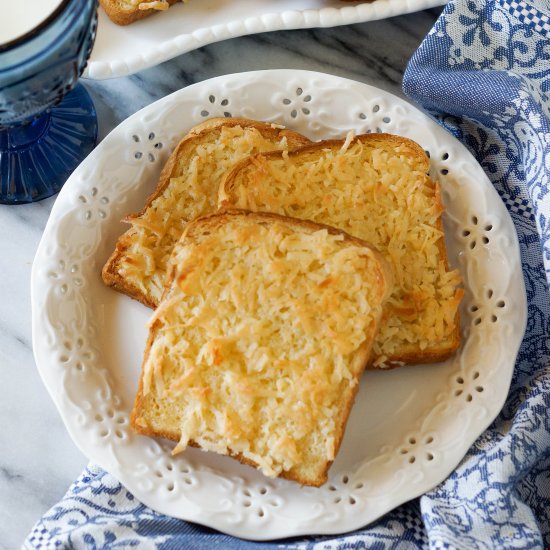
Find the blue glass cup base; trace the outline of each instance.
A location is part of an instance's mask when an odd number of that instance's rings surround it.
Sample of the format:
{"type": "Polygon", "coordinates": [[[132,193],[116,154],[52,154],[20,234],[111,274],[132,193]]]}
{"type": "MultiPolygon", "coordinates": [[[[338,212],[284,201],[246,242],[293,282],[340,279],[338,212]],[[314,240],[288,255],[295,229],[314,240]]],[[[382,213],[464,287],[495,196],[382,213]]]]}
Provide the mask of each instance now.
{"type": "Polygon", "coordinates": [[[97,118],[93,102],[82,84],[77,84],[73,90],[66,95],[60,103],[44,114],[27,124],[0,129],[0,204],[21,204],[40,201],[57,193],[74,170],[93,149],[97,140],[97,118]]]}

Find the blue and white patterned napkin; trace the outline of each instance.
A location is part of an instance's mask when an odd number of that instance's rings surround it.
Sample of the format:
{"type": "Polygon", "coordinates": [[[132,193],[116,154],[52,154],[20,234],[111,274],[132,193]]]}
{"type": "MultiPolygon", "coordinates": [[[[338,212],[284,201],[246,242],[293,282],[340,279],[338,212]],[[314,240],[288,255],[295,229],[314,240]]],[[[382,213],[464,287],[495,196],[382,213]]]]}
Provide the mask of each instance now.
{"type": "MultiPolygon", "coordinates": [[[[521,347],[508,400],[498,418],[477,441],[455,471],[445,482],[419,499],[403,505],[363,530],[337,537],[310,537],[261,544],[266,548],[332,549],[357,548],[474,548],[478,549],[550,547],[550,94],[550,0],[529,3],[522,0],[450,0],[436,24],[410,62],[405,75],[404,91],[469,148],[486,172],[510,212],[518,233],[528,298],[529,316],[526,336],[521,347]]],[[[247,549],[258,545],[223,535],[210,529],[160,515],[141,504],[109,474],[91,465],[69,490],[66,497],[39,521],[25,542],[25,548],[213,548],[247,549]]]]}

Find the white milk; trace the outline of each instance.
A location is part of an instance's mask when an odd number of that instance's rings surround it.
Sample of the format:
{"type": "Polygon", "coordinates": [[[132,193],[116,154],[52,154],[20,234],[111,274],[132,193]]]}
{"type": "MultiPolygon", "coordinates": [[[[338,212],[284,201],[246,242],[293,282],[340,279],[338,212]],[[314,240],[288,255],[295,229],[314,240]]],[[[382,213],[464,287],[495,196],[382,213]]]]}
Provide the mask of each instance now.
{"type": "Polygon", "coordinates": [[[58,7],[62,0],[0,0],[0,44],[12,41],[30,31],[40,24],[46,18],[58,7]]]}

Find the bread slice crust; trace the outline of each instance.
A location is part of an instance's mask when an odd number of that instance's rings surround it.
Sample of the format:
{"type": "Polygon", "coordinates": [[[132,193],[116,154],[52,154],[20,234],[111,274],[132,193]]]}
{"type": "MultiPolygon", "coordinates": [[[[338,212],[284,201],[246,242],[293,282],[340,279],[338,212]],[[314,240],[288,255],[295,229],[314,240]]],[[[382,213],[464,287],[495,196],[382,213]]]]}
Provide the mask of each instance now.
{"type": "MultiPolygon", "coordinates": [[[[272,141],[274,149],[277,143],[286,137],[289,147],[295,147],[310,143],[308,139],[300,134],[276,125],[251,120],[237,117],[229,118],[215,118],[209,119],[193,127],[178,144],[164,166],[155,189],[149,196],[141,210],[133,214],[128,215],[123,221],[129,223],[138,222],[171,185],[172,179],[178,177],[182,164],[189,163],[193,161],[195,151],[197,146],[215,139],[224,128],[234,128],[253,129],[258,131],[264,139],[272,141]]],[[[155,308],[159,301],[146,289],[142,288],[122,273],[122,268],[129,250],[134,244],[138,231],[132,226],[118,239],[115,249],[105,264],[102,270],[102,277],[105,284],[110,287],[139,301],[148,307],[155,308]]],[[[210,191],[216,198],[218,189],[217,185],[210,191]]]]}
{"type": "MultiPolygon", "coordinates": [[[[130,6],[130,9],[125,9],[121,6],[125,3],[120,0],[98,0],[110,19],[117,25],[125,26],[164,10],[150,9],[141,10],[138,6],[130,6]]],[[[166,0],[170,6],[179,1],[177,0],[166,0]]]]}
{"type": "MultiPolygon", "coordinates": [[[[330,227],[303,220],[293,219],[269,213],[253,213],[246,211],[233,210],[204,217],[189,223],[177,247],[185,246],[185,243],[198,242],[204,234],[214,234],[222,226],[230,222],[249,224],[266,224],[281,223],[296,230],[313,233],[325,229],[328,234],[342,237],[343,242],[368,250],[378,267],[376,274],[372,274],[373,284],[377,285],[375,291],[380,304],[390,295],[392,284],[392,273],[386,261],[370,244],[330,227]]],[[[174,441],[180,441],[181,433],[177,430],[154,427],[143,421],[148,412],[144,387],[145,367],[158,331],[162,328],[158,318],[151,325],[142,365],[142,373],[130,421],[132,427],[135,432],[148,436],[161,437],[174,441]]],[[[356,371],[356,378],[339,412],[336,424],[335,443],[335,456],[340,446],[348,417],[359,387],[358,381],[367,363],[380,318],[375,315],[366,332],[365,339],[357,350],[353,360],[356,371]]],[[[279,472],[278,477],[295,481],[303,485],[319,486],[326,482],[332,460],[327,460],[322,469],[318,471],[314,477],[301,475],[295,468],[279,472]]],[[[171,287],[178,282],[178,264],[173,261],[168,275],[163,300],[169,298],[171,287]]],[[[259,464],[239,452],[235,452],[228,448],[228,455],[244,464],[259,468],[259,464]]],[[[200,444],[191,439],[187,444],[191,446],[201,448],[200,444]]]]}
{"type": "MultiPolygon", "coordinates": [[[[227,173],[220,187],[218,202],[219,210],[228,210],[232,208],[244,208],[253,210],[272,211],[287,215],[301,218],[302,214],[298,209],[292,210],[288,197],[292,195],[292,189],[283,187],[281,193],[282,199],[275,198],[272,205],[260,200],[254,204],[255,198],[253,194],[261,195],[258,189],[265,184],[261,183],[253,188],[251,172],[258,179],[264,178],[268,181],[272,181],[270,171],[274,163],[288,158],[288,164],[300,165],[323,157],[327,152],[332,155],[357,143],[375,147],[379,145],[399,150],[402,155],[409,159],[411,164],[418,173],[427,174],[429,170],[429,160],[424,151],[416,142],[400,136],[371,133],[357,136],[350,140],[327,140],[304,146],[283,154],[276,151],[241,160],[227,173]],[[239,193],[244,188],[245,202],[239,193]],[[256,166],[264,166],[257,171],[256,166]]],[[[414,343],[401,342],[396,352],[378,356],[374,354],[371,362],[367,368],[393,368],[411,364],[441,362],[451,356],[460,346],[460,322],[458,306],[464,294],[463,289],[457,286],[454,296],[449,302],[456,310],[454,314],[454,326],[443,340],[432,342],[423,349],[414,343]]],[[[441,201],[439,184],[435,181],[426,179],[427,186],[433,186],[433,207],[439,214],[433,228],[442,235],[436,242],[439,257],[446,273],[450,273],[444,237],[444,230],[441,215],[444,209],[441,201]]],[[[353,233],[346,225],[340,225],[329,217],[326,223],[347,231],[353,233]]],[[[370,239],[379,248],[383,255],[388,256],[384,246],[374,240],[370,239]]],[[[367,238],[359,232],[354,234],[363,238],[367,238]]],[[[320,219],[309,217],[315,221],[320,219]]],[[[304,209],[309,208],[309,202],[304,209]]]]}

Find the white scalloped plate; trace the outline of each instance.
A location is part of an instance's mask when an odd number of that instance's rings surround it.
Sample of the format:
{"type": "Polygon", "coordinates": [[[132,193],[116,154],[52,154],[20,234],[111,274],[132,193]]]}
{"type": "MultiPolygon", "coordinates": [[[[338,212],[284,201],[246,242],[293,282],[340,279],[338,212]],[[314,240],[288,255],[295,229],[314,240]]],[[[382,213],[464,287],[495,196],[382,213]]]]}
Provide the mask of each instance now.
{"type": "Polygon", "coordinates": [[[126,27],[120,27],[110,21],[103,10],[99,10],[98,34],[85,76],[94,79],[104,79],[131,74],[205,45],[230,38],[270,31],[320,27],[330,27],[382,19],[426,9],[444,4],[447,0],[378,0],[367,2],[345,2],[337,0],[191,0],[188,4],[178,3],[165,12],[153,15],[126,27]]]}
{"type": "Polygon", "coordinates": [[[207,525],[237,536],[254,539],[269,539],[302,534],[340,533],[362,527],[398,505],[429,490],[446,478],[466,453],[469,447],[497,415],[505,400],[526,321],[526,302],[516,234],[509,215],[481,168],[458,141],[411,105],[381,90],[352,81],[313,72],[285,70],[253,72],[220,77],[185,88],[141,110],[116,128],[76,170],[57,198],[36,256],[32,273],[33,342],[38,369],[74,441],[87,456],[117,477],[143,502],[160,512],[207,525]],[[285,480],[272,480],[226,457],[191,449],[176,458],[170,455],[171,444],[131,433],[128,418],[137,386],[149,309],[103,286],[99,272],[124,227],[119,221],[124,215],[139,208],[152,189],[171,148],[188,129],[205,118],[225,113],[283,124],[316,139],[343,136],[350,128],[360,132],[384,130],[416,139],[432,156],[432,175],[441,181],[450,260],[463,274],[466,292],[462,310],[463,344],[455,357],[444,363],[365,373],[339,455],[330,471],[330,481],[322,488],[304,488],[285,480]]]}

